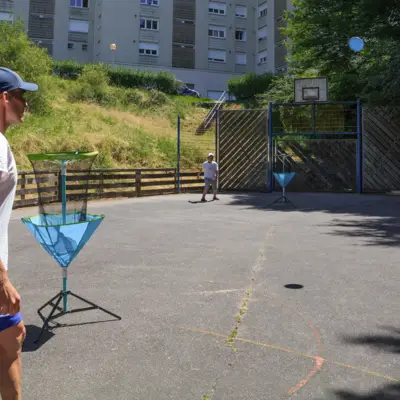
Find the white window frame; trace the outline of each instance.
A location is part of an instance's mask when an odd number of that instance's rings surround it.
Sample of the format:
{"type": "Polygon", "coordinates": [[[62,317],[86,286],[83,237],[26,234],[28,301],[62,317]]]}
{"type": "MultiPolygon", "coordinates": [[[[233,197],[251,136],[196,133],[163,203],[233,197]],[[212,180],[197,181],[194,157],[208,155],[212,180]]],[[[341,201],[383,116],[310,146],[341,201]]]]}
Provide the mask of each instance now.
{"type": "Polygon", "coordinates": [[[222,63],[226,63],[226,51],[224,50],[213,49],[209,49],[208,52],[208,61],[211,62],[222,63]]]}
{"type": "Polygon", "coordinates": [[[141,30],[158,31],[159,29],[160,22],[159,19],[144,17],[140,17],[140,28],[141,30]],[[147,28],[147,26],[146,26],[148,21],[152,22],[151,23],[151,28],[147,28]],[[157,24],[157,28],[155,29],[152,27],[154,22],[158,23],[157,24]],[[142,27],[141,25],[141,21],[144,20],[144,23],[145,27],[142,27]]]}
{"type": "Polygon", "coordinates": [[[87,0],[87,4],[88,3],[86,7],[84,5],[84,0],[70,0],[70,7],[75,8],[89,8],[89,1],[91,0],[87,0]]]}
{"type": "Polygon", "coordinates": [[[209,2],[208,8],[208,12],[209,14],[218,15],[226,15],[226,11],[227,7],[226,8],[226,3],[214,2],[209,2]]]}
{"type": "Polygon", "coordinates": [[[238,18],[247,18],[247,6],[237,5],[236,4],[235,11],[235,16],[238,18]],[[244,10],[244,13],[240,12],[244,10]],[[239,8],[239,12],[238,10],[239,8]]]}
{"type": "Polygon", "coordinates": [[[267,30],[267,26],[265,26],[260,28],[259,27],[257,34],[258,40],[262,40],[267,38],[268,34],[267,30]]]}
{"type": "Polygon", "coordinates": [[[139,56],[143,56],[158,57],[159,55],[159,45],[155,43],[151,43],[141,42],[139,44],[139,56]],[[154,51],[156,51],[156,54],[153,54],[154,51]]]}
{"type": "Polygon", "coordinates": [[[226,28],[221,26],[211,25],[209,25],[208,30],[208,35],[210,38],[221,39],[226,39],[226,28]],[[223,36],[220,36],[221,31],[223,34],[223,36]],[[211,31],[211,35],[210,33],[211,31]]]}
{"type": "Polygon", "coordinates": [[[140,4],[142,5],[153,6],[158,7],[159,5],[159,0],[140,0],[140,4]]]}
{"type": "Polygon", "coordinates": [[[247,33],[245,29],[236,29],[235,32],[235,40],[237,41],[246,42],[247,40],[247,33]],[[236,35],[238,32],[242,33],[244,38],[242,39],[238,39],[236,36],[236,35]]]}
{"type": "Polygon", "coordinates": [[[69,32],[86,33],[90,32],[89,31],[89,23],[88,21],[73,19],[69,19],[69,32]],[[83,26],[83,25],[87,28],[75,29],[77,28],[71,29],[71,23],[76,23],[76,25],[80,25],[83,26]]]}
{"type": "Polygon", "coordinates": [[[258,53],[258,65],[264,64],[268,62],[268,55],[267,51],[263,51],[258,53]]]}
{"type": "Polygon", "coordinates": [[[258,16],[259,18],[263,17],[267,15],[268,5],[268,3],[266,2],[262,4],[258,7],[258,16]]]}
{"type": "Polygon", "coordinates": [[[245,53],[236,53],[236,65],[247,65],[247,54],[245,53]],[[240,61],[243,56],[244,58],[244,62],[240,62],[240,61]]]}

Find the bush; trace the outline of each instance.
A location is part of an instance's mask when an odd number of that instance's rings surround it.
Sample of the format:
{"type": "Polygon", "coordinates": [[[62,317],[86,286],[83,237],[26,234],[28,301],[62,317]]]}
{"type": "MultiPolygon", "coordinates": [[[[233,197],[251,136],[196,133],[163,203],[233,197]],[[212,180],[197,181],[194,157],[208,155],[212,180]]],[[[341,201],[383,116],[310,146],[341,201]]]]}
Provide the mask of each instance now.
{"type": "MultiPolygon", "coordinates": [[[[131,89],[132,88],[150,88],[170,94],[176,92],[176,83],[174,75],[166,72],[155,73],[150,71],[142,70],[136,70],[125,68],[113,68],[105,67],[106,69],[110,84],[114,86],[131,89]]],[[[55,61],[53,64],[53,73],[63,78],[70,79],[77,79],[83,72],[84,66],[75,62],[76,61],[67,60],[69,61],[55,61]]],[[[95,64],[87,64],[90,65],[97,65],[95,64]]]]}
{"type": "Polygon", "coordinates": [[[76,79],[82,74],[84,66],[83,64],[80,64],[75,61],[71,60],[68,60],[64,61],[53,61],[53,73],[62,78],[67,79],[76,79]]]}
{"type": "Polygon", "coordinates": [[[231,78],[228,82],[228,88],[229,92],[235,96],[239,100],[247,100],[255,98],[259,94],[266,92],[269,88],[271,84],[273,79],[273,75],[268,73],[264,74],[258,75],[254,73],[248,73],[240,77],[231,78]]]}
{"type": "Polygon", "coordinates": [[[101,104],[106,104],[110,103],[110,95],[109,80],[107,71],[103,65],[99,64],[96,65],[92,64],[88,64],[83,67],[83,71],[77,80],[77,84],[71,87],[69,98],[72,101],[86,101],[101,104]]]}

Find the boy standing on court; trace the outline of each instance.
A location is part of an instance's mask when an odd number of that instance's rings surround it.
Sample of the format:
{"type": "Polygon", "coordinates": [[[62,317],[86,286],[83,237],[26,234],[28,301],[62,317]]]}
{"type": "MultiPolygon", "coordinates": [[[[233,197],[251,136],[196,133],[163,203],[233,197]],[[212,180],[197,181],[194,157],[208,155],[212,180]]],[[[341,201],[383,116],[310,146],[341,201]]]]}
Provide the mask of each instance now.
{"type": "Polygon", "coordinates": [[[205,185],[202,197],[201,202],[206,202],[206,195],[210,186],[212,187],[213,193],[213,200],[219,200],[217,196],[217,182],[219,167],[218,169],[218,164],[214,161],[214,154],[209,152],[207,161],[203,163],[202,167],[202,171],[204,172],[205,185]]]}
{"type": "Polygon", "coordinates": [[[15,160],[5,135],[6,131],[10,126],[22,123],[24,119],[24,113],[27,107],[23,94],[27,91],[37,91],[38,85],[24,82],[16,73],[8,69],[0,67],[0,393],[2,400],[22,400],[22,370],[21,355],[22,345],[25,335],[25,329],[20,310],[20,296],[8,278],[8,227],[13,206],[18,177],[15,160]]]}

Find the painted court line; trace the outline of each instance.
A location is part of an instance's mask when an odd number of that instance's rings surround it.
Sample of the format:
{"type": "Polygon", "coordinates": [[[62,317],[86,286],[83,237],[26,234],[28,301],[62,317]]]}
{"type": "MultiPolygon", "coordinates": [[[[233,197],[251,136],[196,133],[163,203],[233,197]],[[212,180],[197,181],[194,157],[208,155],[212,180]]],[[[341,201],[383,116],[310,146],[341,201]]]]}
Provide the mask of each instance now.
{"type": "MultiPolygon", "coordinates": [[[[271,345],[264,343],[242,338],[236,337],[234,340],[262,347],[279,351],[295,355],[304,358],[316,360],[317,363],[320,363],[322,359],[325,363],[332,364],[364,373],[370,375],[384,379],[389,381],[394,382],[400,383],[400,379],[398,379],[376,372],[367,370],[354,366],[349,365],[342,363],[331,361],[318,357],[306,354],[293,350],[271,345]]],[[[179,326],[176,328],[190,332],[194,332],[221,338],[228,339],[230,338],[226,335],[213,332],[194,328],[190,328],[179,326]]]]}

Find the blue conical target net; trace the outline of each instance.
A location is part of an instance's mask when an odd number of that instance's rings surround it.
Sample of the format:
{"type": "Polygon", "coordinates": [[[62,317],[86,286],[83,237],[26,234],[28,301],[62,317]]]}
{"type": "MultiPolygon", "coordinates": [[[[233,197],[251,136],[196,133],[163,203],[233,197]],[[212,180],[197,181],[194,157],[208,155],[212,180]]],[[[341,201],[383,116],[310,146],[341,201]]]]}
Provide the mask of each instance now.
{"type": "Polygon", "coordinates": [[[104,215],[97,215],[87,214],[87,200],[89,196],[95,197],[95,193],[88,193],[89,183],[94,178],[91,173],[91,168],[97,153],[70,152],[72,153],[52,153],[27,155],[34,169],[39,198],[39,215],[23,218],[22,222],[26,225],[37,241],[57,262],[63,268],[67,268],[82,249],[102,222],[104,215]]]}
{"type": "Polygon", "coordinates": [[[60,266],[64,268],[68,267],[91,237],[101,223],[104,217],[101,215],[95,215],[76,213],[71,214],[67,214],[65,222],[62,214],[45,215],[41,214],[36,216],[21,219],[26,226],[27,226],[37,241],[57,262],[60,266]]]}
{"type": "Polygon", "coordinates": [[[294,172],[283,172],[281,173],[274,173],[274,176],[282,188],[286,188],[287,186],[295,176],[297,174],[294,172]]]}

